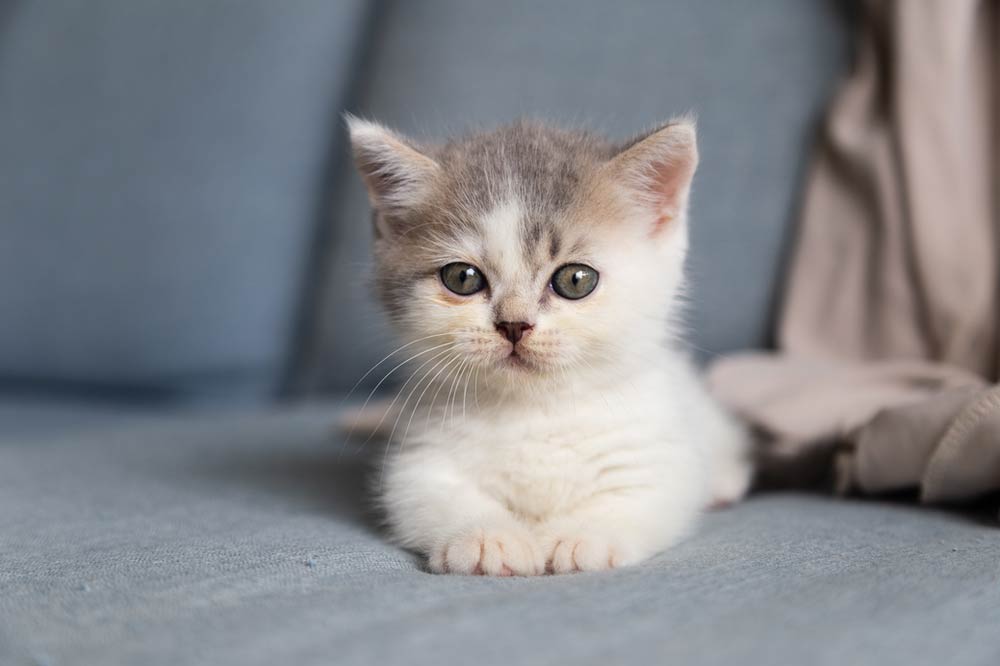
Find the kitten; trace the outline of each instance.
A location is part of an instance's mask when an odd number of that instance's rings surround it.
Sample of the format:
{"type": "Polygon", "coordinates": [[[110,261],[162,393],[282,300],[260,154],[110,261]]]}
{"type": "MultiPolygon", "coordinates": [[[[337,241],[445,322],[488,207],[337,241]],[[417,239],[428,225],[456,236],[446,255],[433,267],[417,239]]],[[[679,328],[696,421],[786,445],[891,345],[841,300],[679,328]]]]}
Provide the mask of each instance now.
{"type": "Polygon", "coordinates": [[[738,501],[751,478],[744,433],[709,399],[686,356],[674,349],[675,317],[688,238],[686,214],[690,185],[698,161],[694,123],[682,118],[619,147],[594,136],[525,122],[425,147],[374,123],[347,117],[354,155],[373,204],[377,290],[416,367],[394,402],[392,448],[384,466],[379,490],[392,535],[400,544],[425,555],[433,572],[519,576],[605,569],[638,563],[679,540],[707,504],[738,501]]]}

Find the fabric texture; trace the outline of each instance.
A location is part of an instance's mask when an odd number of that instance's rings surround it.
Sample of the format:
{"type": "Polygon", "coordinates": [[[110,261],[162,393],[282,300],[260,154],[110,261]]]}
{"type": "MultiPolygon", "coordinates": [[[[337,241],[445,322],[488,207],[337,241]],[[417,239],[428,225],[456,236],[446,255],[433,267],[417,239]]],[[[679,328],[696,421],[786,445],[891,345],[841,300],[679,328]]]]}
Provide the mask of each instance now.
{"type": "Polygon", "coordinates": [[[965,500],[1000,488],[1000,388],[996,387],[1000,357],[1000,209],[997,197],[1000,121],[997,97],[1000,74],[1000,3],[990,0],[927,3],[899,1],[866,3],[855,71],[837,97],[808,183],[796,252],[791,266],[780,325],[780,354],[747,354],[718,362],[710,376],[717,395],[766,434],[765,459],[771,476],[801,475],[803,459],[829,465],[838,489],[875,493],[919,486],[923,501],[965,500]]]}
{"type": "Polygon", "coordinates": [[[91,2],[5,2],[0,7],[0,323],[0,386],[55,387],[63,392],[173,390],[179,394],[266,393],[282,379],[306,272],[306,258],[328,193],[327,162],[339,136],[338,118],[364,37],[368,4],[360,0],[271,0],[146,2],[95,0],[91,2]]]}
{"type": "MultiPolygon", "coordinates": [[[[628,0],[615,3],[517,0],[502,3],[428,0],[382,5],[357,96],[349,110],[425,140],[526,117],[593,129],[622,140],[679,113],[694,112],[698,117],[701,161],[692,192],[689,318],[695,352],[703,358],[723,351],[760,347],[768,342],[774,310],[772,303],[803,167],[819,115],[847,56],[845,22],[836,3],[766,0],[749,3],[721,3],[698,0],[628,0]]],[[[338,181],[323,286],[298,377],[300,388],[346,390],[391,348],[389,333],[371,291],[370,209],[362,183],[345,152],[338,181]]]]}
{"type": "Polygon", "coordinates": [[[862,503],[796,494],[759,496],[730,510],[709,514],[691,538],[643,565],[605,573],[529,579],[494,579],[429,575],[415,557],[385,543],[365,502],[365,461],[330,435],[336,406],[318,405],[266,412],[164,417],[56,435],[0,435],[0,664],[100,666],[402,664],[409,666],[453,664],[756,664],[993,666],[1000,658],[995,610],[1000,606],[1000,533],[972,516],[884,503],[862,503]]]}

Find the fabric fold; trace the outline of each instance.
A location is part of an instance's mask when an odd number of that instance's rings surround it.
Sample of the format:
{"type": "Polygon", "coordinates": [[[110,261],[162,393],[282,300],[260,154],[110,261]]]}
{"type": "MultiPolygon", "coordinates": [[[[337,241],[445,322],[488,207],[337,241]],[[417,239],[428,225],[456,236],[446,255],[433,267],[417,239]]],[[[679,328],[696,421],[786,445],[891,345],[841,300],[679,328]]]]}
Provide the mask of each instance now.
{"type": "Polygon", "coordinates": [[[709,384],[718,397],[760,432],[763,473],[774,481],[796,485],[825,476],[840,490],[873,493],[918,487],[924,501],[954,501],[1000,490],[1000,389],[996,385],[1000,363],[1000,215],[998,211],[1000,132],[997,97],[1000,78],[1000,0],[951,0],[946,3],[871,0],[862,5],[855,69],[834,100],[807,181],[799,228],[777,331],[778,352],[722,358],[710,369],[709,384]],[[807,459],[824,469],[808,469],[807,459]]]}

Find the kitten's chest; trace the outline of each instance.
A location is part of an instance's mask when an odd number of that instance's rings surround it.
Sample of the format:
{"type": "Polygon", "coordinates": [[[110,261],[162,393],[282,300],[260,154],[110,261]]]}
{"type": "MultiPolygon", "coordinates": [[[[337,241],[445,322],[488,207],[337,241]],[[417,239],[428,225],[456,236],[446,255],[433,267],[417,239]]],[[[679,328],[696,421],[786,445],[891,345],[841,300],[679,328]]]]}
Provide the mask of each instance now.
{"type": "Polygon", "coordinates": [[[570,511],[603,489],[616,471],[624,471],[639,465],[643,455],[642,449],[653,445],[653,436],[649,426],[620,414],[604,412],[599,415],[565,417],[525,417],[514,423],[500,424],[483,424],[483,429],[492,433],[491,446],[480,447],[469,463],[475,466],[474,474],[485,491],[501,501],[516,513],[530,519],[543,520],[550,515],[570,511]]]}

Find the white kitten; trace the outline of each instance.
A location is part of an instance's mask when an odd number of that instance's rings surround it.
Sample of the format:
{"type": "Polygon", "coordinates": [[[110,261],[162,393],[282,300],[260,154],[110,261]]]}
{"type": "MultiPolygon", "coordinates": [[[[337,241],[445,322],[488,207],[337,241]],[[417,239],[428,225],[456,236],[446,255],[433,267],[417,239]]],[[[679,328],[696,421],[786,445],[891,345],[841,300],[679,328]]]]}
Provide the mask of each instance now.
{"type": "Polygon", "coordinates": [[[622,147],[593,136],[522,123],[432,146],[420,146],[376,124],[348,118],[354,153],[375,210],[377,285],[381,297],[410,354],[413,371],[390,412],[393,445],[379,488],[392,534],[401,544],[427,556],[432,571],[464,574],[521,575],[603,569],[637,563],[678,541],[707,504],[739,500],[751,477],[744,433],[709,399],[686,357],[673,348],[675,310],[687,245],[686,211],[690,184],[698,161],[694,125],[687,120],[674,121],[622,147]]]}

